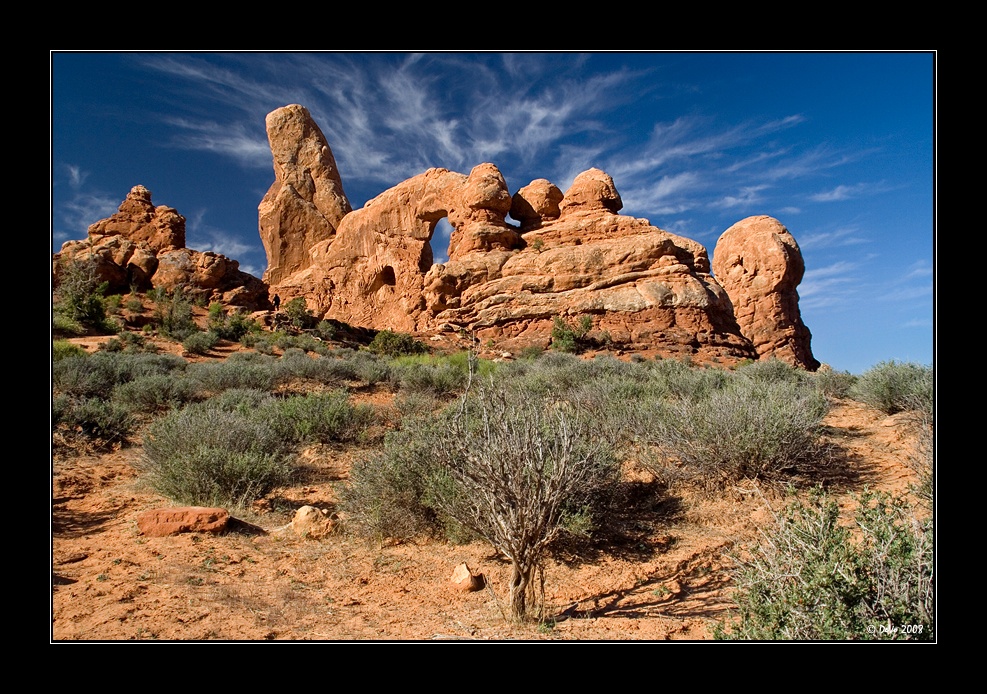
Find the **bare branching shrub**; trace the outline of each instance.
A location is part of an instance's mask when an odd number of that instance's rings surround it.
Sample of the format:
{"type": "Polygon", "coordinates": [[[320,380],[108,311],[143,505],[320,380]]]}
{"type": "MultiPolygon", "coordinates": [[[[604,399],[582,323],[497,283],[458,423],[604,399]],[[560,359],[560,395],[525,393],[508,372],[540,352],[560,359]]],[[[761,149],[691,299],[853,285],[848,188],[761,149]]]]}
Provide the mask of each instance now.
{"type": "Polygon", "coordinates": [[[931,516],[919,521],[903,499],[869,492],[858,499],[860,504],[852,526],[841,525],[838,503],[818,491],[806,502],[794,501],[764,534],[761,542],[748,556],[737,559],[735,600],[738,608],[734,616],[717,626],[716,637],[737,640],[935,640],[934,530],[931,516]]]}
{"type": "Polygon", "coordinates": [[[510,612],[513,619],[527,618],[536,586],[534,579],[552,542],[558,538],[574,515],[589,516],[602,499],[609,497],[620,476],[611,443],[598,437],[589,419],[582,416],[567,402],[533,396],[524,391],[487,385],[464,401],[464,408],[447,422],[446,434],[435,442],[436,475],[431,478],[430,504],[484,539],[511,561],[510,612]]]}
{"type": "Polygon", "coordinates": [[[486,540],[512,563],[509,610],[513,619],[524,619],[533,613],[541,583],[536,579],[552,543],[566,535],[589,535],[599,526],[619,481],[619,468],[612,441],[602,438],[591,417],[566,399],[488,382],[435,417],[423,416],[404,419],[404,430],[389,436],[381,456],[355,464],[344,502],[351,516],[365,531],[380,537],[427,531],[461,539],[475,536],[486,540]]]}

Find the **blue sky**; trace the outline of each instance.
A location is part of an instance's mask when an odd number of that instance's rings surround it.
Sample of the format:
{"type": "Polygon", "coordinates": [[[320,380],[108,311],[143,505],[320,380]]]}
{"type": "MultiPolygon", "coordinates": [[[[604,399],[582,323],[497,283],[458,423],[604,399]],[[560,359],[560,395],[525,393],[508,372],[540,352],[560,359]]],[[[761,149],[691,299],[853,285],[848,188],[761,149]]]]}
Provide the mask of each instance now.
{"type": "MultiPolygon", "coordinates": [[[[482,161],[498,165],[512,193],[536,178],[548,178],[564,191],[579,172],[595,166],[612,175],[628,214],[704,244],[712,257],[718,236],[735,222],[756,213],[774,216],[789,228],[802,248],[807,272],[799,289],[802,318],[811,331],[814,356],[836,369],[859,373],[884,360],[933,363],[934,339],[936,54],[932,52],[822,52],[395,53],[391,52],[93,53],[51,52],[51,232],[53,252],[67,240],[85,238],[88,225],[113,213],[134,184],[151,189],[154,203],[172,206],[187,218],[187,246],[234,257],[244,270],[260,277],[267,265],[257,226],[257,206],[274,178],[264,124],[266,113],[291,102],[306,105],[328,139],[354,209],[388,188],[433,166],[466,173],[482,161]]],[[[437,261],[447,254],[448,225],[442,225],[432,241],[437,261]]]]}

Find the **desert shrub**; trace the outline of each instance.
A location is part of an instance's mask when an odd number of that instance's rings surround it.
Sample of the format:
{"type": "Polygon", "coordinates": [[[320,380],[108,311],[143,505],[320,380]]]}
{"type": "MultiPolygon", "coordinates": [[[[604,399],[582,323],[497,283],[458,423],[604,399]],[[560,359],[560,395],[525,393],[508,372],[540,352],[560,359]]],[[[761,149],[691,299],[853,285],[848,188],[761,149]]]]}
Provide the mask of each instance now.
{"type": "Polygon", "coordinates": [[[341,491],[341,503],[351,526],[360,534],[374,538],[381,543],[385,538],[408,539],[421,535],[436,536],[443,534],[443,524],[438,513],[425,502],[430,478],[434,473],[434,459],[431,453],[432,440],[438,433],[438,419],[417,418],[405,422],[401,430],[386,434],[382,451],[374,456],[355,461],[351,468],[349,482],[341,491]]]}
{"type": "Polygon", "coordinates": [[[52,340],[52,362],[69,357],[84,357],[88,354],[84,349],[66,340],[52,340]]]}
{"type": "Polygon", "coordinates": [[[393,403],[401,419],[434,415],[448,403],[448,399],[427,391],[423,392],[408,391],[399,393],[395,397],[393,403]]]}
{"type": "Polygon", "coordinates": [[[230,389],[255,389],[269,391],[278,383],[281,375],[275,359],[261,354],[262,360],[253,360],[242,358],[237,358],[233,356],[221,362],[214,361],[188,364],[187,375],[200,383],[204,391],[214,395],[230,389]]]}
{"type": "Polygon", "coordinates": [[[170,374],[184,370],[187,362],[174,355],[161,355],[145,353],[98,352],[89,356],[71,356],[52,363],[52,385],[55,392],[82,397],[96,397],[109,400],[115,387],[142,376],[156,374],[170,374]]]}
{"type": "Polygon", "coordinates": [[[294,347],[303,351],[323,355],[328,354],[330,350],[328,346],[315,336],[307,333],[295,337],[294,347]]]}
{"type": "Polygon", "coordinates": [[[257,412],[258,416],[269,422],[278,435],[294,443],[324,443],[353,440],[373,421],[375,413],[373,407],[366,405],[355,406],[350,403],[346,391],[340,390],[328,393],[313,393],[281,399],[272,399],[263,403],[257,412]]]}
{"type": "Polygon", "coordinates": [[[735,376],[762,383],[791,382],[801,382],[809,378],[808,372],[786,363],[775,357],[769,359],[753,362],[738,367],[734,372],[735,376]]]}
{"type": "Polygon", "coordinates": [[[132,287],[130,292],[123,305],[130,312],[139,314],[143,312],[143,301],[135,289],[132,287]]]}
{"type": "Polygon", "coordinates": [[[390,365],[390,377],[399,383],[400,389],[405,392],[430,393],[439,397],[461,393],[466,387],[472,374],[472,378],[484,378],[493,372],[496,365],[488,360],[481,360],[466,351],[450,355],[433,356],[429,355],[407,356],[395,358],[390,365]]]}
{"type": "Polygon", "coordinates": [[[424,354],[428,352],[427,346],[416,340],[410,334],[395,332],[388,330],[378,332],[367,348],[371,353],[383,356],[394,357],[405,355],[424,354]]]}
{"type": "Polygon", "coordinates": [[[135,424],[131,410],[123,404],[93,397],[73,397],[59,394],[53,401],[53,425],[63,425],[69,429],[80,433],[92,441],[97,441],[108,447],[114,443],[126,441],[135,424]]]}
{"type": "Polygon", "coordinates": [[[352,369],[355,379],[371,385],[389,381],[391,369],[388,361],[380,358],[371,352],[361,351],[356,353],[350,358],[346,360],[348,367],[352,369]]]}
{"type": "Polygon", "coordinates": [[[117,386],[113,392],[113,400],[137,412],[151,413],[176,408],[200,399],[201,395],[198,383],[189,377],[161,374],[151,374],[142,376],[117,386]]]}
{"type": "Polygon", "coordinates": [[[529,392],[546,395],[551,393],[560,394],[567,393],[583,384],[586,378],[586,367],[581,359],[571,354],[559,352],[545,352],[538,359],[518,361],[502,365],[501,372],[503,379],[512,381],[529,392]]]}
{"type": "Polygon", "coordinates": [[[211,331],[195,332],[187,336],[182,342],[183,347],[186,352],[191,354],[204,355],[209,353],[218,344],[220,339],[218,333],[211,331]]]}
{"type": "Polygon", "coordinates": [[[324,367],[322,358],[312,358],[302,349],[295,347],[285,349],[277,364],[278,370],[283,378],[294,378],[317,381],[323,380],[324,375],[332,370],[324,367]]]}
{"type": "Polygon", "coordinates": [[[136,353],[137,352],[157,352],[157,347],[152,343],[147,341],[146,337],[139,333],[124,331],[117,336],[112,338],[101,345],[99,351],[136,353]]]}
{"type": "Polygon", "coordinates": [[[544,353],[544,349],[543,349],[537,345],[529,345],[522,348],[516,355],[518,359],[526,360],[537,359],[544,353]]]}
{"type": "Polygon", "coordinates": [[[537,397],[523,391],[488,384],[478,390],[475,396],[463,400],[463,409],[447,420],[432,449],[436,473],[430,478],[428,505],[488,542],[512,562],[509,599],[511,618],[520,620],[528,616],[542,564],[552,543],[565,533],[567,526],[586,531],[599,519],[594,511],[606,507],[619,479],[619,467],[610,442],[599,437],[590,418],[581,416],[570,403],[551,398],[537,397]]]}
{"type": "Polygon", "coordinates": [[[208,400],[208,407],[229,412],[236,412],[245,416],[259,410],[274,397],[268,391],[246,388],[233,388],[216,395],[208,400]]]}
{"type": "Polygon", "coordinates": [[[196,505],[242,507],[288,483],[292,475],[291,456],[288,444],[268,423],[257,417],[237,411],[229,411],[213,407],[207,402],[175,411],[152,423],[144,442],[145,458],[142,465],[150,483],[157,492],[179,503],[196,505]]]}
{"type": "Polygon", "coordinates": [[[326,341],[335,340],[338,333],[338,328],[332,321],[322,320],[315,326],[315,335],[321,339],[326,341]]]}
{"type": "Polygon", "coordinates": [[[721,369],[708,369],[694,368],[678,360],[662,359],[654,361],[642,363],[647,380],[648,391],[654,398],[695,399],[704,397],[723,388],[730,377],[729,373],[721,369]]]}
{"type": "Polygon", "coordinates": [[[892,361],[881,362],[859,376],[850,391],[850,397],[876,408],[887,414],[892,414],[907,410],[919,410],[931,416],[934,410],[934,368],[913,363],[892,361]]]}
{"type": "Polygon", "coordinates": [[[828,397],[838,399],[842,399],[848,397],[854,384],[856,383],[857,377],[846,371],[835,371],[824,364],[819,370],[812,375],[817,387],[828,397]]]}
{"type": "Polygon", "coordinates": [[[738,607],[735,616],[717,626],[716,638],[751,640],[935,640],[934,532],[932,519],[919,521],[903,499],[882,494],[866,493],[860,499],[853,527],[842,526],[837,502],[818,491],[806,502],[792,502],[748,558],[737,558],[735,601],[738,607]]]}
{"type": "Polygon", "coordinates": [[[657,455],[652,467],[660,468],[673,461],[682,463],[707,485],[714,487],[744,478],[773,479],[799,471],[803,467],[818,463],[825,453],[820,436],[822,419],[828,411],[828,403],[823,395],[809,383],[784,381],[760,383],[750,379],[734,378],[728,385],[701,396],[652,401],[640,438],[652,445],[657,455]]]}

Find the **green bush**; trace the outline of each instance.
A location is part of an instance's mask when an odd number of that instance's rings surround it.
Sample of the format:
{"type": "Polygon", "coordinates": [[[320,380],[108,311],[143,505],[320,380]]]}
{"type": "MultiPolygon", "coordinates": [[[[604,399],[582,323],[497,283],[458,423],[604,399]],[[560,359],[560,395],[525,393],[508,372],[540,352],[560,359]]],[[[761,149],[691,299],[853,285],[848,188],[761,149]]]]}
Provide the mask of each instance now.
{"type": "Polygon", "coordinates": [[[242,340],[246,334],[260,332],[260,327],[256,321],[248,317],[241,310],[234,310],[228,314],[221,303],[215,302],[209,305],[208,324],[208,330],[216,334],[220,339],[235,342],[242,340]]]}
{"type": "Polygon", "coordinates": [[[316,325],[315,332],[320,339],[328,341],[334,340],[337,336],[338,332],[338,328],[333,322],[326,320],[322,320],[316,325]]]}
{"type": "Polygon", "coordinates": [[[84,357],[88,354],[84,349],[66,340],[53,340],[52,345],[52,362],[69,357],[84,357]]]}
{"type": "Polygon", "coordinates": [[[157,352],[157,347],[152,343],[147,341],[143,334],[125,331],[112,338],[101,345],[99,351],[136,353],[139,352],[157,352]]]}
{"type": "Polygon", "coordinates": [[[281,399],[272,399],[264,403],[258,411],[258,416],[269,422],[279,436],[294,443],[325,443],[355,440],[373,421],[375,413],[373,407],[365,405],[355,406],[351,404],[346,391],[340,390],[329,393],[313,393],[281,399]]]}
{"type": "Polygon", "coordinates": [[[395,358],[390,365],[391,377],[399,383],[401,390],[410,393],[430,393],[439,397],[449,396],[462,393],[470,379],[470,372],[472,368],[474,378],[484,378],[493,372],[495,364],[488,360],[479,360],[468,352],[461,352],[456,354],[436,356],[428,355],[406,356],[395,358]]]}
{"type": "Polygon", "coordinates": [[[195,332],[191,334],[182,341],[183,348],[187,353],[201,355],[207,354],[218,344],[220,339],[218,334],[210,330],[205,332],[195,332]]]}
{"type": "Polygon", "coordinates": [[[551,334],[551,348],[561,352],[570,353],[578,353],[587,347],[587,336],[592,327],[592,317],[584,314],[577,324],[570,324],[560,316],[556,316],[553,320],[553,326],[551,334]]]}
{"type": "Polygon", "coordinates": [[[892,414],[908,410],[917,410],[931,416],[934,411],[934,367],[910,363],[891,361],[880,363],[859,376],[850,391],[851,397],[878,409],[887,414],[892,414]]]}
{"type": "Polygon", "coordinates": [[[935,640],[934,528],[931,518],[919,521],[904,500],[883,494],[867,493],[860,498],[853,528],[841,525],[837,502],[818,491],[806,502],[792,502],[748,558],[738,558],[734,599],[738,607],[736,613],[718,625],[715,636],[721,639],[746,640],[935,640]]]}
{"type": "Polygon", "coordinates": [[[160,327],[161,333],[171,339],[181,342],[200,330],[194,319],[193,302],[181,288],[176,288],[169,299],[163,290],[156,293],[157,300],[155,310],[155,315],[160,327]]]}
{"type": "Polygon", "coordinates": [[[108,322],[104,296],[108,284],[98,282],[96,259],[65,261],[61,262],[55,293],[53,309],[56,319],[57,327],[66,328],[75,333],[83,333],[90,329],[101,331],[115,332],[115,328],[108,322]]]}
{"type": "Polygon", "coordinates": [[[376,334],[374,338],[368,346],[368,351],[381,356],[394,357],[405,355],[424,354],[428,352],[428,348],[422,343],[414,339],[410,334],[394,332],[387,330],[382,330],[376,334]]]}
{"type": "Polygon", "coordinates": [[[303,297],[296,297],[287,302],[282,309],[291,325],[298,329],[304,329],[314,322],[314,316],[307,306],[306,301],[303,297]]]}
{"type": "Polygon", "coordinates": [[[201,396],[199,384],[188,377],[162,374],[148,374],[119,385],[113,390],[113,401],[120,403],[134,411],[149,413],[164,411],[199,400],[201,396]]]}
{"type": "Polygon", "coordinates": [[[251,502],[287,484],[293,475],[289,445],[268,423],[257,417],[237,411],[228,411],[212,407],[207,402],[175,411],[152,423],[144,442],[145,459],[142,466],[152,486],[156,491],[178,503],[208,506],[245,507],[251,502]]]}

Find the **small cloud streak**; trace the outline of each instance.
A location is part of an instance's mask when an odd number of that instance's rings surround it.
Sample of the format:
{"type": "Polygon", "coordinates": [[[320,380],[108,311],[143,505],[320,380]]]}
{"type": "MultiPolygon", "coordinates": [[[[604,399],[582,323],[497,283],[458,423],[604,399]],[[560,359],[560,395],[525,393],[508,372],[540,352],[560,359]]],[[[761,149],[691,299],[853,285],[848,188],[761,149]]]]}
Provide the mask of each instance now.
{"type": "Polygon", "coordinates": [[[839,185],[830,190],[817,193],[810,196],[811,200],[817,202],[836,202],[849,200],[885,192],[889,189],[883,184],[860,183],[855,185],[839,185]]]}
{"type": "Polygon", "coordinates": [[[817,250],[826,248],[839,247],[871,243],[871,239],[862,234],[859,229],[852,227],[845,227],[832,231],[805,234],[799,241],[800,248],[817,250]]]}

